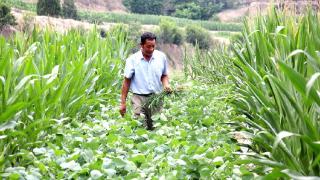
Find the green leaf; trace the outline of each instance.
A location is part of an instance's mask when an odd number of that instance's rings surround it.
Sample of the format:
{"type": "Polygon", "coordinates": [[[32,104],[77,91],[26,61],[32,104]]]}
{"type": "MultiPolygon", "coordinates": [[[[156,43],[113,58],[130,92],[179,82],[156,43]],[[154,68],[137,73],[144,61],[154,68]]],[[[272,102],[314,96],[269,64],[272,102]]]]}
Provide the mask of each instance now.
{"type": "Polygon", "coordinates": [[[301,174],[291,170],[287,169],[280,171],[288,175],[290,178],[298,180],[319,180],[319,177],[315,176],[304,176],[301,174]]]}
{"type": "Polygon", "coordinates": [[[112,169],[106,169],[104,170],[106,174],[110,177],[114,176],[117,172],[116,170],[112,169]]]}
{"type": "Polygon", "coordinates": [[[0,125],[0,131],[4,131],[10,129],[14,129],[17,124],[18,123],[14,120],[13,120],[6,122],[0,125]]]}
{"type": "Polygon", "coordinates": [[[98,179],[104,175],[98,170],[92,170],[90,173],[91,178],[94,179],[98,179]]]}
{"type": "Polygon", "coordinates": [[[5,112],[0,115],[0,122],[3,122],[13,117],[20,111],[29,105],[28,103],[24,102],[19,102],[12,105],[8,106],[7,107],[7,108],[5,112]]]}
{"type": "Polygon", "coordinates": [[[62,169],[68,169],[72,171],[80,171],[82,169],[80,165],[73,160],[69,162],[65,162],[61,164],[60,165],[62,169]]]}
{"type": "Polygon", "coordinates": [[[275,150],[280,142],[282,142],[282,138],[283,139],[287,137],[294,136],[299,136],[301,135],[285,131],[280,131],[282,132],[278,133],[275,141],[273,146],[273,150],[275,150]]]}
{"type": "Polygon", "coordinates": [[[13,174],[10,174],[9,178],[8,176],[9,180],[19,180],[20,178],[20,174],[16,173],[11,173],[13,174]]]}
{"type": "Polygon", "coordinates": [[[219,156],[217,157],[215,157],[212,161],[215,166],[221,166],[224,162],[224,161],[223,157],[219,156]]]}
{"type": "Polygon", "coordinates": [[[312,87],[313,89],[314,84],[319,77],[320,75],[320,73],[316,73],[312,75],[310,79],[307,83],[306,88],[307,92],[306,90],[306,95],[309,96],[309,94],[312,87]]]}
{"type": "Polygon", "coordinates": [[[112,162],[117,168],[125,167],[127,164],[125,161],[119,158],[114,158],[113,157],[112,162]]]}
{"type": "Polygon", "coordinates": [[[146,160],[146,158],[144,154],[138,153],[140,154],[136,154],[132,155],[132,157],[128,159],[134,162],[135,163],[144,163],[146,160]]]}
{"type": "Polygon", "coordinates": [[[211,177],[211,171],[208,167],[204,167],[200,169],[200,172],[201,178],[206,179],[211,177]]]}
{"type": "Polygon", "coordinates": [[[298,73],[294,70],[284,63],[280,61],[278,61],[280,69],[284,72],[291,81],[292,83],[302,95],[315,102],[320,106],[320,98],[315,89],[311,86],[310,89],[310,97],[306,97],[307,93],[306,86],[307,88],[307,83],[303,76],[298,73]]]}

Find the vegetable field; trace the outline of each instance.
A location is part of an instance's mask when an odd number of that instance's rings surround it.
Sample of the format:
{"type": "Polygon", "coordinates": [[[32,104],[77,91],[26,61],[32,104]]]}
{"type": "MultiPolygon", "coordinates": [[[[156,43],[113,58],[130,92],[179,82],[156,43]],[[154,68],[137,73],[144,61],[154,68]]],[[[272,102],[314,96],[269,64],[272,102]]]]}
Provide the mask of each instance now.
{"type": "Polygon", "coordinates": [[[123,119],[118,112],[123,68],[126,59],[131,52],[132,44],[128,39],[128,34],[119,28],[107,33],[105,38],[100,37],[100,31],[82,32],[73,29],[65,34],[59,34],[49,29],[40,31],[36,29],[30,34],[17,34],[11,39],[0,38],[0,177],[4,179],[255,179],[259,178],[274,179],[320,179],[320,138],[319,113],[320,97],[319,93],[320,41],[320,20],[316,12],[308,11],[305,15],[295,16],[273,10],[266,16],[262,16],[245,22],[242,34],[227,47],[217,47],[208,51],[197,49],[195,53],[185,58],[184,73],[172,76],[171,85],[182,89],[177,96],[166,96],[163,111],[153,117],[156,129],[150,132],[143,128],[141,119],[133,119],[129,112],[123,119]]]}

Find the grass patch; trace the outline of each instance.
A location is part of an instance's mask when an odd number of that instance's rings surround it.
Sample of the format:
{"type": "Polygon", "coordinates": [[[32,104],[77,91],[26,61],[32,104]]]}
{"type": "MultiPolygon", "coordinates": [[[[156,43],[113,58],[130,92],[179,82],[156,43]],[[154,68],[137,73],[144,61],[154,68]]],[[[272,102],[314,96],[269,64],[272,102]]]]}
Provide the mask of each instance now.
{"type": "Polygon", "coordinates": [[[82,11],[78,14],[83,20],[87,20],[90,22],[95,23],[108,22],[121,23],[140,22],[141,24],[158,25],[163,18],[170,19],[170,20],[175,22],[178,26],[183,27],[188,26],[186,25],[194,24],[202,27],[208,30],[225,31],[241,31],[242,27],[242,25],[238,23],[225,23],[210,21],[191,20],[189,19],[179,18],[164,16],[153,15],[133,14],[112,13],[108,13],[88,12],[82,11]]]}

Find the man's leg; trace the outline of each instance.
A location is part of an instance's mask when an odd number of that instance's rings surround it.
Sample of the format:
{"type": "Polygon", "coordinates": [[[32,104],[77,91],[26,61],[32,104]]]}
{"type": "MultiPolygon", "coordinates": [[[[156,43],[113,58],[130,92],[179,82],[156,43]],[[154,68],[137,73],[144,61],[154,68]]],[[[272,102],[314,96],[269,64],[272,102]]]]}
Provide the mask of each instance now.
{"type": "Polygon", "coordinates": [[[131,101],[133,109],[134,118],[139,118],[143,112],[142,111],[143,99],[144,101],[143,97],[133,94],[131,101]]]}
{"type": "Polygon", "coordinates": [[[143,113],[145,116],[145,126],[147,129],[148,130],[152,130],[154,129],[153,125],[153,121],[151,117],[152,117],[151,110],[151,108],[150,108],[148,103],[145,103],[142,109],[143,113]]]}
{"type": "Polygon", "coordinates": [[[132,102],[134,117],[136,118],[140,118],[138,117],[144,116],[144,121],[143,123],[146,128],[146,129],[151,130],[153,129],[153,123],[151,118],[152,114],[151,113],[151,109],[147,106],[149,106],[147,103],[148,98],[144,96],[135,95],[135,93],[132,97],[132,102]]]}
{"type": "Polygon", "coordinates": [[[145,107],[142,108],[143,113],[144,111],[145,117],[145,121],[147,129],[152,130],[154,129],[153,124],[152,115],[153,115],[162,111],[163,107],[163,99],[159,100],[160,101],[156,104],[152,104],[154,105],[151,107],[150,106],[150,98],[152,98],[152,96],[150,97],[151,96],[147,97],[146,104],[145,102],[145,107]]]}

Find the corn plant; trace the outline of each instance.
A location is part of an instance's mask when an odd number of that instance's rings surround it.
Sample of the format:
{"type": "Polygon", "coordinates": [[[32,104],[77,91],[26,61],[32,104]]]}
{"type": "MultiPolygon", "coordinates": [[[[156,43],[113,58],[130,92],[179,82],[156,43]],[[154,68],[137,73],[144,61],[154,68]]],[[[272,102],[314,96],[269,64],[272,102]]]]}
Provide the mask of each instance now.
{"type": "Polygon", "coordinates": [[[126,41],[127,35],[119,31],[118,34],[110,34],[105,38],[101,38],[96,30],[86,33],[81,33],[75,30],[69,32],[63,35],[48,30],[41,32],[35,29],[31,35],[18,34],[11,40],[6,40],[1,36],[0,41],[0,126],[0,170],[5,166],[16,165],[24,162],[18,162],[21,155],[20,149],[30,149],[37,144],[46,143],[39,141],[40,136],[46,136],[47,134],[54,133],[55,129],[50,129],[51,125],[60,119],[70,118],[79,121],[84,121],[96,108],[99,104],[108,103],[109,99],[115,95],[116,90],[120,88],[120,78],[123,61],[127,56],[131,44],[126,41]]]}
{"type": "Polygon", "coordinates": [[[237,118],[244,130],[251,134],[253,143],[251,149],[258,153],[243,161],[252,163],[273,167],[265,172],[271,176],[288,177],[295,179],[305,176],[320,176],[320,130],[319,113],[320,100],[319,91],[320,87],[319,76],[320,58],[319,54],[320,40],[320,20],[317,14],[312,11],[300,16],[291,15],[273,10],[266,16],[261,16],[252,21],[246,21],[242,41],[234,44],[233,51],[235,55],[232,59],[237,67],[232,73],[238,95],[234,100],[235,108],[247,118],[237,118]]]}
{"type": "Polygon", "coordinates": [[[189,77],[209,83],[226,83],[227,79],[229,75],[229,71],[233,66],[226,53],[228,48],[221,45],[216,47],[212,50],[206,51],[200,49],[196,45],[196,49],[193,55],[189,55],[186,51],[185,53],[186,55],[184,59],[184,72],[186,77],[189,77]]]}
{"type": "Polygon", "coordinates": [[[208,30],[227,31],[241,31],[243,27],[242,28],[242,24],[238,23],[226,23],[211,21],[193,20],[189,19],[172,17],[157,15],[136,14],[130,13],[131,14],[111,13],[100,13],[94,12],[80,11],[79,14],[80,18],[83,19],[90,21],[88,22],[99,23],[103,22],[126,23],[139,22],[142,24],[146,24],[157,25],[160,23],[161,19],[169,19],[176,23],[179,26],[183,27],[192,24],[196,24],[194,25],[200,26],[208,30]]]}

